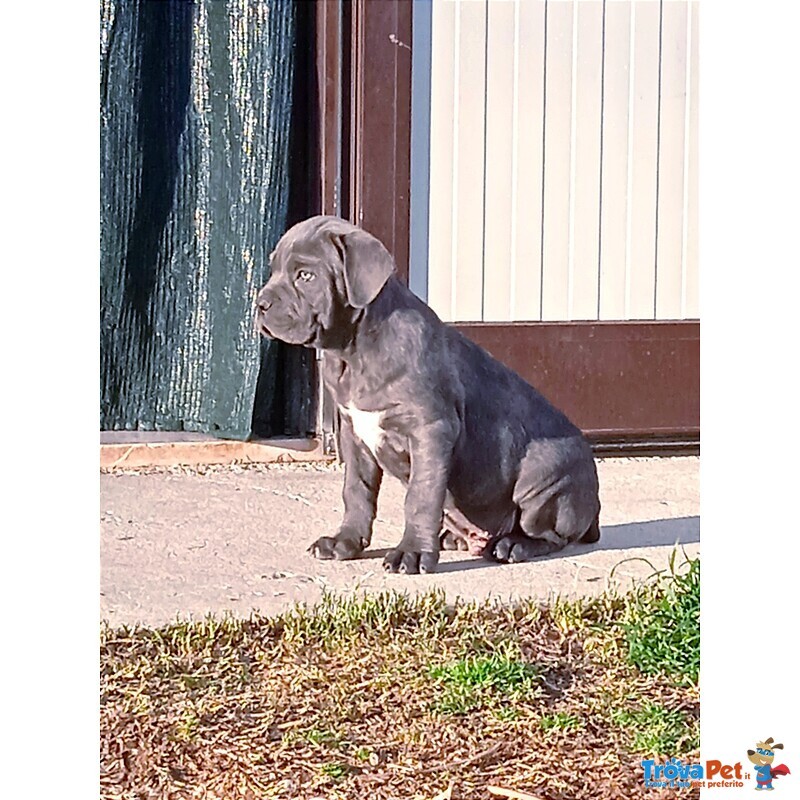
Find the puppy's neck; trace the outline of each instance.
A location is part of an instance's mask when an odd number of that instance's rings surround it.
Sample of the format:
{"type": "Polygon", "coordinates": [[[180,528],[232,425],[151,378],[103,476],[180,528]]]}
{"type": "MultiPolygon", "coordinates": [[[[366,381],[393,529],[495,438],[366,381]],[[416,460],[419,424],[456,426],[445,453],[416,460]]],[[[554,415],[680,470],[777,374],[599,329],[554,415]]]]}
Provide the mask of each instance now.
{"type": "Polygon", "coordinates": [[[395,276],[391,276],[383,287],[374,301],[364,308],[352,308],[352,318],[346,334],[338,346],[326,347],[324,349],[344,361],[349,363],[358,358],[358,353],[364,342],[373,341],[385,332],[387,322],[392,314],[396,314],[399,310],[424,306],[421,301],[406,288],[395,276]]]}

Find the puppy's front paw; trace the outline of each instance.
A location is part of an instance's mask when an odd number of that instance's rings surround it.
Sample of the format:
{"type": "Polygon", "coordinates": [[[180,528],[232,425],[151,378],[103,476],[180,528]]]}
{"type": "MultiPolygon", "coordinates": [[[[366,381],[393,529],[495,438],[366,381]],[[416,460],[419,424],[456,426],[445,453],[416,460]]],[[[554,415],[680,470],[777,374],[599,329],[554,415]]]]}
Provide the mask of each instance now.
{"type": "Polygon", "coordinates": [[[366,546],[361,538],[334,536],[336,537],[321,537],[308,548],[308,552],[318,559],[325,560],[346,560],[358,558],[366,546]]]}
{"type": "Polygon", "coordinates": [[[438,552],[417,552],[396,548],[387,553],[383,561],[384,570],[392,573],[413,574],[435,573],[439,558],[438,552]]]}

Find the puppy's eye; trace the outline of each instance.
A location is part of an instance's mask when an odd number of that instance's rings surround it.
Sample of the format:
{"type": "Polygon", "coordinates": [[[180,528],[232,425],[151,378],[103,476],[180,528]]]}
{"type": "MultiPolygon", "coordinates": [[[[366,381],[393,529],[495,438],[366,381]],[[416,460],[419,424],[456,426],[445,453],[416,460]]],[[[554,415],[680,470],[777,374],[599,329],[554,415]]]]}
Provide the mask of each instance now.
{"type": "Polygon", "coordinates": [[[299,270],[296,276],[296,282],[300,282],[307,283],[311,281],[315,278],[315,274],[313,272],[306,270],[299,270]]]}

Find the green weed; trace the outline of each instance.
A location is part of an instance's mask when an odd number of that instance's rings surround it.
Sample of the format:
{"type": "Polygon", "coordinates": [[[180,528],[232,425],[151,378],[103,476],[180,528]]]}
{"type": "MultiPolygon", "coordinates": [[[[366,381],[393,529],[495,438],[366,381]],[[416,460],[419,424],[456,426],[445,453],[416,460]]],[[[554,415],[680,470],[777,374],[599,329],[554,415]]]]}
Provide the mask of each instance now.
{"type": "Polygon", "coordinates": [[[355,751],[354,756],[357,760],[364,762],[369,762],[372,756],[372,751],[368,748],[364,747],[360,747],[355,751]]]}
{"type": "Polygon", "coordinates": [[[514,722],[520,719],[520,712],[518,707],[514,706],[501,705],[493,709],[493,713],[496,719],[502,722],[514,722]]]}
{"type": "Polygon", "coordinates": [[[310,608],[305,604],[294,607],[278,620],[284,642],[299,645],[313,644],[329,649],[352,642],[354,638],[369,636],[383,640],[395,638],[410,631],[430,639],[442,633],[453,617],[453,610],[446,604],[444,592],[434,590],[426,594],[413,597],[397,592],[384,592],[373,595],[357,595],[346,597],[325,593],[318,604],[310,608]]]}
{"type": "Polygon", "coordinates": [[[624,638],[627,645],[629,660],[644,674],[667,674],[683,685],[694,685],[698,682],[700,655],[700,564],[699,559],[687,559],[680,570],[675,565],[675,552],[673,552],[668,573],[661,576],[655,584],[646,586],[631,594],[623,623],[624,638]]]}
{"type": "Polygon", "coordinates": [[[612,712],[611,719],[618,726],[626,730],[630,738],[630,747],[635,752],[650,755],[670,755],[699,747],[699,736],[696,723],[692,724],[681,711],[671,710],[655,703],[646,703],[638,709],[619,709],[612,712]]]}
{"type": "Polygon", "coordinates": [[[304,734],[303,738],[311,744],[320,745],[328,745],[334,747],[338,747],[342,740],[341,735],[336,732],[331,730],[314,728],[304,734]]]}
{"type": "Polygon", "coordinates": [[[543,731],[547,732],[558,731],[569,731],[582,729],[585,725],[584,721],[575,715],[563,712],[559,712],[548,716],[543,716],[540,720],[540,725],[543,731]]]}
{"type": "Polygon", "coordinates": [[[515,699],[534,692],[541,669],[521,659],[512,647],[507,646],[488,655],[469,655],[454,661],[430,668],[429,675],[442,689],[442,693],[434,707],[443,714],[464,714],[477,708],[492,705],[502,699],[515,699]]]}
{"type": "Polygon", "coordinates": [[[341,779],[347,775],[349,771],[349,767],[345,764],[333,762],[324,764],[320,767],[320,771],[325,775],[336,780],[341,779]]]}

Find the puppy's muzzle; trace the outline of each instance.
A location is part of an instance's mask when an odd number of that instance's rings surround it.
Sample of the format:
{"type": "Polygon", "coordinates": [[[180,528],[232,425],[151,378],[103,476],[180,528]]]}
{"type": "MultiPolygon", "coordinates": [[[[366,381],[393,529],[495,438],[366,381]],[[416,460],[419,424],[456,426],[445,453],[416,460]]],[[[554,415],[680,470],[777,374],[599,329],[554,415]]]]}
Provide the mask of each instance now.
{"type": "Polygon", "coordinates": [[[267,296],[263,296],[263,291],[259,296],[256,302],[256,306],[254,322],[254,326],[257,333],[267,336],[272,336],[266,324],[266,316],[273,304],[273,299],[267,296]]]}

